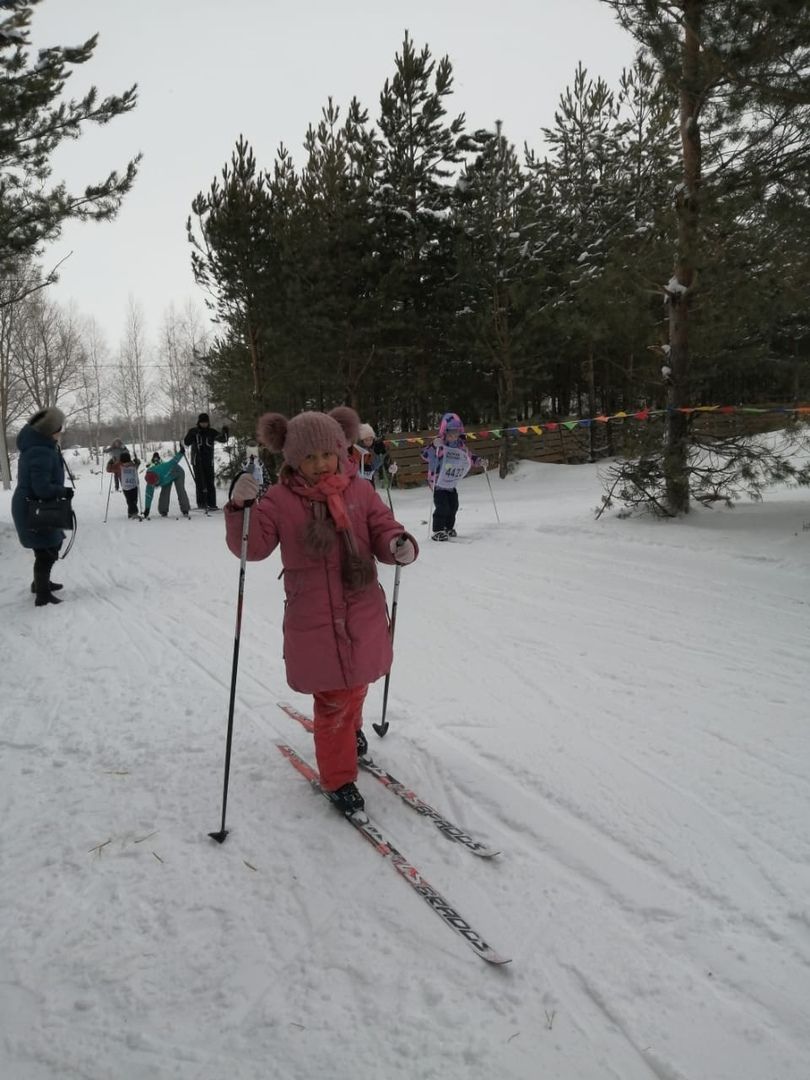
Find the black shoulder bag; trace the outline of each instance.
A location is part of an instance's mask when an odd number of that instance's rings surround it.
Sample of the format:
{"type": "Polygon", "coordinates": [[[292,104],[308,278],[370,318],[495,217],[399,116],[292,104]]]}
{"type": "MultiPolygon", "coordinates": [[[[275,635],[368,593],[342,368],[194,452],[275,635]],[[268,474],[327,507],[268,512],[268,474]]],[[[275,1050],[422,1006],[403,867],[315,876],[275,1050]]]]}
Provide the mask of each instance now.
{"type": "MultiPolygon", "coordinates": [[[[72,508],[72,499],[64,494],[50,499],[39,499],[31,498],[27,499],[27,527],[34,532],[46,532],[56,529],[73,531],[78,527],[75,513],[72,508]]],[[[71,472],[60,451],[60,455],[75,493],[75,483],[71,472]]],[[[62,557],[66,556],[72,545],[73,539],[62,557]]]]}

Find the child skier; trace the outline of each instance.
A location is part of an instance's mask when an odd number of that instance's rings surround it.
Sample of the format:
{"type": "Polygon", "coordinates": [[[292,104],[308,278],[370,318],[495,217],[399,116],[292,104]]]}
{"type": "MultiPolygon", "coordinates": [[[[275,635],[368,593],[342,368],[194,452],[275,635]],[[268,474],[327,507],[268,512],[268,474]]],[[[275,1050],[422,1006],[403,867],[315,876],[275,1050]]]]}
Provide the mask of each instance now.
{"type": "Polygon", "coordinates": [[[118,467],[118,477],[121,489],[125,497],[129,519],[136,519],[140,517],[138,506],[139,496],[139,486],[138,467],[140,463],[138,457],[132,458],[127,450],[123,450],[119,458],[118,467]]]}
{"type": "Polygon", "coordinates": [[[420,456],[428,465],[428,483],[433,491],[434,512],[432,522],[433,533],[431,538],[435,541],[445,541],[456,536],[455,522],[459,503],[457,484],[474,467],[487,468],[487,459],[471,454],[466,445],[464,427],[456,413],[445,413],[441,419],[438,436],[430,447],[425,448],[420,456]]]}
{"type": "Polygon", "coordinates": [[[358,438],[356,443],[349,449],[349,457],[356,463],[359,476],[374,485],[377,472],[383,467],[386,453],[384,441],[377,438],[375,431],[371,425],[362,422],[359,426],[358,438]]]}
{"type": "Polygon", "coordinates": [[[155,488],[160,487],[158,507],[159,515],[165,517],[168,513],[172,486],[175,486],[181,511],[184,517],[189,518],[190,503],[185,490],[185,474],[178,461],[185,455],[182,445],[180,450],[171,458],[164,462],[150,464],[145,474],[146,485],[143,516],[148,519],[155,488]]]}
{"type": "Polygon", "coordinates": [[[114,439],[109,447],[104,448],[103,452],[110,454],[110,459],[107,464],[106,471],[113,474],[115,485],[115,490],[118,491],[120,486],[120,478],[117,466],[119,466],[121,455],[128,450],[120,438],[114,439]]]}
{"type": "Polygon", "coordinates": [[[260,489],[265,485],[264,469],[262,463],[258,460],[254,454],[250,454],[247,462],[244,466],[244,470],[250,474],[259,486],[260,489]]]}
{"type": "MultiPolygon", "coordinates": [[[[358,416],[353,410],[342,406],[331,413],[305,412],[290,419],[269,412],[259,420],[259,441],[285,458],[279,479],[256,504],[250,516],[247,559],[264,560],[280,544],[286,597],[283,626],[284,655],[288,685],[294,690],[314,695],[314,736],[316,757],[322,785],[338,808],[348,816],[364,811],[364,799],[356,787],[358,754],[364,754],[368,744],[362,731],[362,708],[369,684],[389,672],[393,657],[384,594],[378,583],[375,561],[406,566],[417,558],[418,545],[364,480],[359,477],[346,452],[358,433],[358,416]]],[[[240,553],[244,502],[258,497],[258,484],[245,472],[235,482],[225,512],[227,545],[237,557],[240,553]]]]}

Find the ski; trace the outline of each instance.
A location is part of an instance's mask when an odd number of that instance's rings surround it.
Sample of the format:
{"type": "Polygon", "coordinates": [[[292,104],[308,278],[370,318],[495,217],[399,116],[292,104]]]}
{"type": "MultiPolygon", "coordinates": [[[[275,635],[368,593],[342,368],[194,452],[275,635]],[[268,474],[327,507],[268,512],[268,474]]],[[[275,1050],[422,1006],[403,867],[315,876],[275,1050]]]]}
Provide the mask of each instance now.
{"type": "MultiPolygon", "coordinates": [[[[421,816],[430,821],[447,838],[462,845],[480,858],[492,858],[500,853],[477,840],[452,822],[399,781],[367,755],[358,759],[358,764],[390,791],[398,796],[421,816]]],[[[315,729],[312,719],[288,703],[278,702],[279,707],[311,733],[315,729]]]]}
{"type": "MultiPolygon", "coordinates": [[[[469,923],[422,875],[397,849],[374,823],[363,815],[346,816],[346,820],[370,843],[379,854],[388,860],[395,869],[442,919],[452,929],[461,936],[479,957],[493,965],[502,965],[511,962],[509,958],[503,957],[488,944],[469,923]]],[[[311,786],[331,803],[331,798],[321,785],[317,772],[289,746],[283,743],[276,743],[278,749],[304,778],[308,780],[311,786]]]]}

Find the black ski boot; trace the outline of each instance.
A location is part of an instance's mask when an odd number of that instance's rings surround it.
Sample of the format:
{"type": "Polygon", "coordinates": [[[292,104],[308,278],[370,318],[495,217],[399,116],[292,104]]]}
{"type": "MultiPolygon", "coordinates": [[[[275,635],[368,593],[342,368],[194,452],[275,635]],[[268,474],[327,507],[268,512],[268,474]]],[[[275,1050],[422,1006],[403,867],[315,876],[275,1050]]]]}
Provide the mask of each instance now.
{"type": "MultiPolygon", "coordinates": [[[[49,582],[47,587],[49,591],[53,592],[63,589],[63,584],[61,583],[49,582]]],[[[34,594],[36,593],[36,585],[32,582],[30,589],[31,593],[34,594]]]]}
{"type": "Polygon", "coordinates": [[[329,793],[329,797],[343,814],[348,817],[352,817],[354,814],[363,812],[365,806],[363,797],[354,783],[347,783],[335,791],[329,793]]]}
{"type": "Polygon", "coordinates": [[[356,739],[357,757],[360,758],[365,756],[368,751],[368,742],[362,729],[356,729],[356,739]]]}

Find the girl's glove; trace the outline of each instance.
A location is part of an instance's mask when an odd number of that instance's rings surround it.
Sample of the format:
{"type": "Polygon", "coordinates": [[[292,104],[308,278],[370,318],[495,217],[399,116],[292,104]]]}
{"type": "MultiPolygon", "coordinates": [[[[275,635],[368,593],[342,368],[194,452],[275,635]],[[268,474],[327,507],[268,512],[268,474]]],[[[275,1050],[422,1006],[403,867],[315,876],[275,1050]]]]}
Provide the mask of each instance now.
{"type": "Polygon", "coordinates": [[[389,475],[394,476],[398,471],[398,466],[396,462],[392,462],[388,468],[389,475]]]}
{"type": "Polygon", "coordinates": [[[394,557],[396,562],[401,565],[407,565],[413,562],[416,557],[416,549],[414,543],[406,534],[405,534],[391,540],[390,545],[391,552],[394,557]]]}
{"type": "Polygon", "coordinates": [[[259,493],[259,486],[253,478],[247,473],[243,473],[238,476],[231,489],[229,497],[231,503],[236,509],[240,509],[246,503],[255,501],[259,493]]]}

